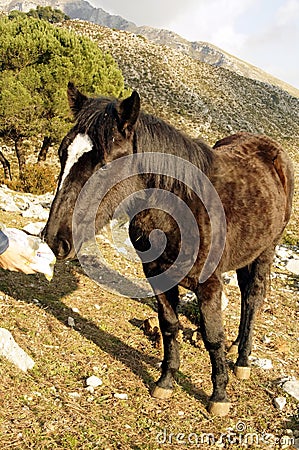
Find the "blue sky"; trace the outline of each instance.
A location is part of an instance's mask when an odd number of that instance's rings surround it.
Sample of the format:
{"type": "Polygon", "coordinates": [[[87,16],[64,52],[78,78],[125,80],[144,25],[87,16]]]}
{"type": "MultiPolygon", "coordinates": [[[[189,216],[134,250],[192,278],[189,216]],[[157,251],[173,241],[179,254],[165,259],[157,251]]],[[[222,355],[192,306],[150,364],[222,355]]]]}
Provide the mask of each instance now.
{"type": "Polygon", "coordinates": [[[145,0],[141,1],[101,0],[90,0],[91,5],[102,8],[113,14],[118,14],[138,25],[145,25],[172,30],[189,40],[207,41],[240,58],[259,67],[299,89],[299,0],[183,0],[145,0]]]}

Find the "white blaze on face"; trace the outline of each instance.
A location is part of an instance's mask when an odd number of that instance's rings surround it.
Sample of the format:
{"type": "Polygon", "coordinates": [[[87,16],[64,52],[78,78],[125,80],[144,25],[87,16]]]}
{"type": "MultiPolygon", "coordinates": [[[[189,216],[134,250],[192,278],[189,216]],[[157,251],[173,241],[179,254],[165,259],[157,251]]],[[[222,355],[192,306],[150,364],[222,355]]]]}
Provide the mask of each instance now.
{"type": "Polygon", "coordinates": [[[67,158],[63,174],[61,180],[59,188],[60,190],[64,181],[70,172],[75,163],[78,162],[79,158],[85,153],[91,151],[93,146],[92,142],[88,135],[78,134],[72,143],[67,150],[67,158]]]}

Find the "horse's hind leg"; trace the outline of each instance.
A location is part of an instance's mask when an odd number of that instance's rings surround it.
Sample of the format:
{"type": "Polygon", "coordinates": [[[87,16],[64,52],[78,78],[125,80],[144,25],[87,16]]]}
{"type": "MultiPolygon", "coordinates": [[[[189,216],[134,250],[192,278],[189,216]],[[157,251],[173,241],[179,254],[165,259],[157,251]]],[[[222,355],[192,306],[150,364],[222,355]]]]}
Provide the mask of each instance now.
{"type": "Polygon", "coordinates": [[[172,394],[173,386],[173,382],[175,374],[179,368],[180,361],[179,358],[179,345],[176,339],[178,334],[179,324],[177,313],[177,307],[179,299],[178,294],[178,287],[176,286],[164,293],[156,295],[158,303],[158,311],[159,323],[163,339],[164,356],[161,368],[162,368],[162,372],[161,376],[152,392],[152,396],[161,399],[168,399],[172,394]]]}
{"type": "Polygon", "coordinates": [[[266,294],[267,283],[270,273],[270,269],[274,254],[274,249],[268,249],[261,254],[251,265],[238,270],[238,280],[241,293],[241,317],[238,337],[234,344],[238,344],[238,357],[236,362],[234,371],[237,377],[241,379],[249,378],[250,374],[250,366],[249,357],[251,353],[252,345],[253,328],[256,315],[262,304],[266,294]]]}
{"type": "Polygon", "coordinates": [[[250,277],[250,266],[246,266],[242,268],[236,270],[237,274],[238,282],[241,294],[241,309],[239,329],[237,337],[231,346],[227,354],[230,355],[234,355],[238,354],[238,349],[241,338],[243,336],[245,323],[245,299],[246,287],[249,281],[250,277]]]}
{"type": "Polygon", "coordinates": [[[209,353],[212,367],[212,374],[213,392],[210,401],[209,410],[212,414],[224,416],[229,412],[230,404],[226,391],[226,387],[228,382],[228,377],[224,347],[224,335],[222,319],[221,304],[222,284],[220,279],[214,275],[204,283],[199,286],[196,292],[198,297],[200,309],[200,328],[205,346],[209,353]]]}

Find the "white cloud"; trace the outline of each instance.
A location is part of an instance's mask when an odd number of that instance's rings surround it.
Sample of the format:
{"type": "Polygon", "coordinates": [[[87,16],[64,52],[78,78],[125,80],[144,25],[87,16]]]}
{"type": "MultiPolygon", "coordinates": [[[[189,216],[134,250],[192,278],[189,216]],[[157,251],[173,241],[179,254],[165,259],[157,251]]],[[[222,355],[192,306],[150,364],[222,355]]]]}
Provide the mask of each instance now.
{"type": "Polygon", "coordinates": [[[158,27],[162,27],[166,20],[171,20],[172,18],[184,13],[187,9],[190,13],[198,2],[198,0],[184,0],[184,3],[180,0],[141,0],[143,1],[137,0],[126,1],[120,0],[90,0],[90,2],[93,6],[103,8],[104,10],[113,14],[121,15],[125,19],[135,22],[138,26],[147,25],[158,27]]]}
{"type": "Polygon", "coordinates": [[[286,24],[293,23],[297,23],[298,25],[299,15],[299,4],[298,0],[288,0],[278,9],[277,14],[277,24],[281,26],[288,25],[286,24]]]}
{"type": "Polygon", "coordinates": [[[277,10],[273,21],[266,26],[261,32],[248,36],[241,50],[244,55],[243,59],[249,61],[275,76],[298,88],[299,88],[299,66],[297,57],[299,45],[299,4],[298,0],[285,0],[277,10]]]}
{"type": "Polygon", "coordinates": [[[110,13],[117,14],[140,25],[147,25],[169,29],[192,41],[200,40],[209,42],[238,57],[259,67],[299,88],[299,70],[297,57],[299,45],[299,0],[158,0],[128,1],[114,0],[89,0],[95,7],[101,7],[110,13]]]}

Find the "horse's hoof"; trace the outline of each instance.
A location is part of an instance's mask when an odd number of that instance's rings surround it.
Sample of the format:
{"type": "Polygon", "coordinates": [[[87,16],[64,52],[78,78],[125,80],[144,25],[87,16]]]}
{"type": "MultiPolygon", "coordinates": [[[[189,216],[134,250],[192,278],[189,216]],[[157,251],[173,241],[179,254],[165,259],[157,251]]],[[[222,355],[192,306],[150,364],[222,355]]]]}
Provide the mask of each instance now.
{"type": "Polygon", "coordinates": [[[227,355],[232,356],[233,356],[238,354],[238,345],[234,344],[232,344],[227,353],[227,355]]]}
{"type": "Polygon", "coordinates": [[[167,389],[157,386],[155,386],[151,393],[152,397],[163,400],[167,400],[172,396],[173,390],[171,389],[167,389]]]}
{"type": "Polygon", "coordinates": [[[243,380],[249,379],[250,377],[251,368],[249,367],[234,366],[234,373],[238,379],[243,380]]]}
{"type": "Polygon", "coordinates": [[[231,403],[229,402],[210,402],[208,408],[208,410],[211,415],[218,416],[226,416],[229,412],[230,406],[231,408],[231,403]]]}

